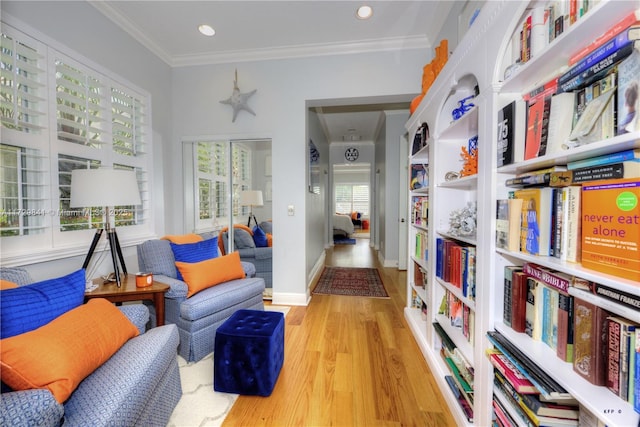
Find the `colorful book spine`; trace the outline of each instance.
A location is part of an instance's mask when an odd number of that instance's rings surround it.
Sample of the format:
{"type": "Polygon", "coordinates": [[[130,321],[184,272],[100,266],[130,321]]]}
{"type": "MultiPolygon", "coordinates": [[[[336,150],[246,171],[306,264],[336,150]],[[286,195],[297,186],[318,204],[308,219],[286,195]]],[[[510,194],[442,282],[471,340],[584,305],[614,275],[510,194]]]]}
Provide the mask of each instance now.
{"type": "Polygon", "coordinates": [[[579,298],[574,298],[574,355],[573,368],[576,373],[581,376],[594,385],[602,386],[606,385],[607,329],[608,323],[606,318],[609,314],[602,308],[579,298]]]}
{"type": "Polygon", "coordinates": [[[525,263],[523,266],[523,271],[529,276],[541,282],[562,292],[567,293],[571,282],[571,277],[568,275],[554,270],[548,269],[532,263],[525,263]]]}
{"type": "Polygon", "coordinates": [[[571,170],[589,167],[605,165],[627,161],[633,161],[640,162],[640,149],[631,149],[605,155],[593,157],[567,163],[567,169],[571,170]]]}
{"type": "Polygon", "coordinates": [[[574,338],[573,329],[573,319],[574,309],[573,296],[559,293],[558,298],[558,340],[556,352],[557,356],[563,361],[571,363],[573,360],[573,342],[574,338]]]}
{"type": "Polygon", "coordinates": [[[620,351],[621,329],[621,323],[617,321],[615,317],[609,317],[608,320],[607,362],[606,387],[614,393],[614,394],[619,395],[620,391],[620,351]]]}
{"type": "Polygon", "coordinates": [[[526,328],[526,315],[527,293],[527,275],[522,271],[515,271],[512,277],[512,323],[511,328],[516,332],[524,333],[526,328]]]}

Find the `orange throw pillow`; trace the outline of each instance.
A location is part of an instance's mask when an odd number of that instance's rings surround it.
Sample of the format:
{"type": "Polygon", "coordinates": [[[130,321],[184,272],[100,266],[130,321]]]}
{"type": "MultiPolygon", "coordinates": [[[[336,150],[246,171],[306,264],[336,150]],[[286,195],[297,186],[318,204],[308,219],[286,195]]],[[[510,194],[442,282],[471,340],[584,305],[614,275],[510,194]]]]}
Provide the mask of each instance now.
{"type": "Polygon", "coordinates": [[[0,340],[0,367],[3,381],[14,390],[22,390],[48,388],[59,403],[64,403],[81,382],[85,378],[105,362],[131,338],[136,336],[139,332],[126,316],[111,303],[104,299],[92,299],[87,303],[67,312],[41,327],[25,333],[0,340]]]}
{"type": "Polygon", "coordinates": [[[0,290],[3,290],[17,288],[18,286],[16,283],[9,281],[1,279],[0,280],[0,290]]]}
{"type": "Polygon", "coordinates": [[[241,263],[238,251],[232,253],[215,258],[195,263],[176,262],[176,266],[179,270],[188,288],[187,298],[205,289],[230,280],[244,278],[245,274],[241,263]]]}

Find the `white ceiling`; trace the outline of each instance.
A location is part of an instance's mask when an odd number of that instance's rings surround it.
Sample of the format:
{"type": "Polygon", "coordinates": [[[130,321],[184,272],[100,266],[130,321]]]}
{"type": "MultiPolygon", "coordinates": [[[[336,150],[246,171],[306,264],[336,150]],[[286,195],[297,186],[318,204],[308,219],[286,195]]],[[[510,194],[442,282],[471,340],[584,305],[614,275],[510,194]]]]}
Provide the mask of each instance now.
{"type": "MultiPolygon", "coordinates": [[[[431,48],[454,1],[402,1],[398,0],[365,2],[375,10],[370,20],[358,20],[355,15],[357,7],[364,3],[360,1],[314,1],[310,0],[292,1],[161,1],[146,0],[142,1],[92,1],[91,4],[172,67],[314,56],[412,48],[431,48]],[[201,24],[208,24],[217,31],[214,37],[202,36],[196,28],[201,24]]],[[[329,142],[341,142],[349,140],[373,141],[380,124],[381,111],[387,109],[408,109],[408,99],[401,99],[374,105],[370,104],[354,106],[324,106],[318,111],[329,142]]]]}

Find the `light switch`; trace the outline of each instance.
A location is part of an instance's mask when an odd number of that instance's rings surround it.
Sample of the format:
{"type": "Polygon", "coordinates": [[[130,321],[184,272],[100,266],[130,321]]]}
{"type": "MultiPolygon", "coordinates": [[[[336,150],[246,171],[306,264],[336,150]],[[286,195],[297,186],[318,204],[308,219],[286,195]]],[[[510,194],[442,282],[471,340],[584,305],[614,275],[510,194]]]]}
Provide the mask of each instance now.
{"type": "Polygon", "coordinates": [[[295,212],[294,205],[288,205],[288,215],[290,216],[294,216],[295,212]]]}

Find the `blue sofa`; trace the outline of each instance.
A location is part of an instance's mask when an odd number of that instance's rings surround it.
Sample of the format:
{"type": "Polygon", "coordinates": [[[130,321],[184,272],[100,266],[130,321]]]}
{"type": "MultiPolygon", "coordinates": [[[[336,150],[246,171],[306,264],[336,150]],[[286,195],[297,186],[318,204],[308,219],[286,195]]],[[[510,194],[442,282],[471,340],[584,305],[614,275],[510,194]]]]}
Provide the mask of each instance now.
{"type": "MultiPolygon", "coordinates": [[[[182,395],[180,376],[176,356],[179,339],[176,325],[167,325],[144,332],[149,315],[148,309],[142,303],[118,307],[138,329],[142,334],[129,340],[109,359],[83,380],[63,404],[58,403],[49,389],[39,389],[3,392],[0,401],[0,426],[104,426],[111,425],[132,426],[136,425],[165,426],[182,395]]],[[[1,268],[0,278],[25,286],[32,282],[26,270],[17,268],[1,268]]]]}
{"type": "MultiPolygon", "coordinates": [[[[169,240],[153,239],[138,245],[137,252],[140,271],[153,273],[155,281],[167,284],[171,287],[165,294],[165,323],[177,325],[180,338],[178,353],[189,362],[198,361],[214,351],[214,341],[217,328],[238,309],[264,310],[263,295],[265,287],[265,280],[255,276],[255,267],[249,263],[241,262],[247,277],[229,281],[203,290],[188,298],[187,297],[188,288],[186,283],[177,279],[177,272],[174,255],[169,240]]],[[[209,234],[202,236],[206,239],[214,237],[209,234]]],[[[153,322],[156,316],[151,316],[153,322]]]]}

